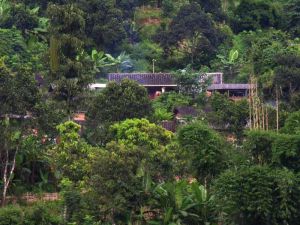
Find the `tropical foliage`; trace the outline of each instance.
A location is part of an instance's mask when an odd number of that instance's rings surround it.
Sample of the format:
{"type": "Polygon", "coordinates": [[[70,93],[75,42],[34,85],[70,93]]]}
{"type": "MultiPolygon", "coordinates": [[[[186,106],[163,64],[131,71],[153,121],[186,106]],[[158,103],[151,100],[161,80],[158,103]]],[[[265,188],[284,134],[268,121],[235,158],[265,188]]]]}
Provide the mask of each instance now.
{"type": "Polygon", "coordinates": [[[300,224],[300,194],[299,190],[300,152],[300,0],[294,0],[50,0],[0,0],[0,188],[1,194],[0,225],[20,224],[31,225],[79,225],[118,224],[213,225],[220,224],[241,225],[300,224]],[[150,84],[139,85],[143,80],[134,81],[127,79],[116,82],[108,82],[108,73],[154,73],[152,76],[169,73],[179,86],[154,87],[150,84]],[[208,77],[213,72],[223,73],[223,82],[248,84],[251,77],[253,95],[251,101],[238,98],[225,90],[207,91],[214,80],[208,77]],[[101,90],[91,90],[94,82],[102,82],[101,90]],[[253,126],[254,121],[264,125],[253,126]]]}

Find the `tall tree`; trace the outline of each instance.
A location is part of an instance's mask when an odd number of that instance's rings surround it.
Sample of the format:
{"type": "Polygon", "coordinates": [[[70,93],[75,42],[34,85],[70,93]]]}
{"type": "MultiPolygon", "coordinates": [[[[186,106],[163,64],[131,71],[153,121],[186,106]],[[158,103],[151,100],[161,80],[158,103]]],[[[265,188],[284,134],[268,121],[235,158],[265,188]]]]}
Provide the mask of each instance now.
{"type": "Polygon", "coordinates": [[[289,115],[285,121],[284,127],[282,129],[283,132],[289,134],[296,134],[300,135],[300,111],[295,111],[289,115]]]}
{"type": "Polygon", "coordinates": [[[133,118],[144,118],[150,116],[152,111],[151,103],[146,90],[144,87],[139,86],[139,84],[131,80],[125,79],[119,83],[113,82],[108,84],[106,88],[97,96],[91,104],[88,110],[87,115],[87,119],[88,127],[91,131],[93,141],[99,139],[103,131],[106,139],[108,136],[106,132],[109,125],[116,122],[122,121],[126,119],[133,118]]]}
{"type": "Polygon", "coordinates": [[[284,10],[285,11],[287,20],[286,21],[286,30],[291,33],[294,37],[299,37],[300,33],[300,1],[298,0],[291,0],[286,3],[284,10]]]}
{"type": "Polygon", "coordinates": [[[86,22],[85,31],[87,36],[92,39],[95,45],[99,48],[101,48],[110,53],[114,52],[126,37],[126,35],[123,24],[123,19],[122,10],[118,9],[115,1],[111,0],[79,0],[79,5],[82,10],[86,13],[86,22]]]}
{"type": "Polygon", "coordinates": [[[280,21],[280,17],[279,13],[275,7],[271,3],[267,2],[251,0],[242,0],[241,2],[234,11],[234,18],[232,22],[232,27],[235,32],[240,32],[244,30],[254,30],[267,28],[272,27],[277,27],[280,21]]]}
{"type": "Polygon", "coordinates": [[[190,0],[190,2],[196,2],[203,8],[205,12],[210,13],[213,15],[215,19],[220,21],[221,20],[225,17],[222,11],[222,7],[221,0],[190,0]]]}
{"type": "Polygon", "coordinates": [[[176,160],[174,160],[174,152],[170,152],[166,147],[172,141],[172,133],[166,130],[161,127],[151,123],[145,119],[129,119],[110,127],[113,134],[113,141],[107,144],[104,150],[100,150],[92,162],[91,188],[96,194],[96,196],[102,204],[100,204],[100,211],[105,215],[110,217],[112,221],[119,224],[124,217],[139,211],[145,203],[153,181],[166,180],[173,176],[173,169],[176,168],[176,160]]]}
{"type": "Polygon", "coordinates": [[[50,56],[51,76],[54,95],[58,100],[62,100],[66,105],[69,116],[75,110],[77,109],[78,103],[83,97],[83,92],[88,88],[88,84],[92,82],[94,77],[92,61],[84,52],[84,38],[85,20],[83,11],[73,4],[66,4],[64,5],[50,5],[47,12],[50,19],[50,31],[51,35],[50,44],[50,56]]]}
{"type": "Polygon", "coordinates": [[[213,130],[206,125],[200,122],[196,122],[189,125],[183,127],[179,130],[178,135],[178,140],[181,147],[186,153],[190,158],[191,165],[191,169],[196,177],[200,179],[205,182],[209,181],[222,170],[224,166],[223,162],[224,158],[225,148],[224,142],[220,136],[213,130]]]}
{"type": "Polygon", "coordinates": [[[20,148],[22,140],[25,136],[29,129],[26,119],[29,115],[26,114],[34,112],[34,107],[39,100],[38,90],[32,75],[26,71],[20,71],[14,74],[9,71],[2,60],[0,60],[0,134],[2,138],[0,140],[0,171],[2,182],[2,205],[4,205],[8,188],[12,181],[16,166],[16,158],[21,150],[20,148]]]}
{"type": "Polygon", "coordinates": [[[299,212],[297,209],[299,206],[299,202],[297,197],[293,197],[299,195],[299,190],[297,187],[299,184],[299,178],[293,172],[286,170],[275,170],[266,166],[253,166],[251,167],[244,167],[239,170],[233,169],[225,172],[216,180],[214,188],[215,197],[217,204],[219,213],[223,215],[223,220],[231,224],[242,224],[246,225],[263,224],[299,224],[294,222],[299,218],[299,212]]]}
{"type": "Polygon", "coordinates": [[[278,55],[276,59],[277,67],[276,65],[275,72],[275,76],[274,81],[275,85],[281,89],[281,94],[282,94],[284,98],[289,100],[295,93],[300,91],[300,54],[296,51],[285,51],[285,52],[278,55]]]}
{"type": "Polygon", "coordinates": [[[223,129],[227,129],[235,134],[239,138],[241,138],[243,134],[243,130],[247,124],[249,115],[249,108],[247,100],[243,100],[235,102],[229,100],[227,96],[218,93],[214,93],[210,100],[213,112],[211,113],[211,117],[209,121],[217,127],[222,127],[223,129]]]}
{"type": "Polygon", "coordinates": [[[221,31],[217,29],[213,21],[209,15],[205,13],[200,5],[196,3],[191,3],[182,7],[178,13],[174,18],[170,24],[168,30],[161,33],[157,34],[155,38],[159,41],[161,45],[164,49],[166,53],[171,53],[174,46],[179,50],[183,51],[189,59],[188,61],[193,65],[206,64],[210,61],[215,54],[218,46],[221,42],[223,36],[221,31]],[[185,29],[188,27],[190,29],[185,29]]]}
{"type": "Polygon", "coordinates": [[[89,173],[89,165],[88,161],[92,155],[93,149],[92,147],[88,145],[85,141],[81,140],[79,133],[80,127],[81,126],[71,121],[68,121],[64,123],[57,126],[59,133],[59,143],[48,151],[49,157],[53,164],[53,166],[59,173],[61,175],[60,180],[64,179],[68,180],[72,182],[76,185],[79,185],[84,179],[88,177],[89,173]]]}

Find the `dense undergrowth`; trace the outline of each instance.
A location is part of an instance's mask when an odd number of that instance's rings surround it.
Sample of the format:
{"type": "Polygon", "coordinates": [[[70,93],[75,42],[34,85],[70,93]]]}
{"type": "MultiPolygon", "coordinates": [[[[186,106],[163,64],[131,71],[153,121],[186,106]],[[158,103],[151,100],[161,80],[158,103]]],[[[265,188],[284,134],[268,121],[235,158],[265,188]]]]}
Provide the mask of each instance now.
{"type": "Polygon", "coordinates": [[[300,33],[299,0],[250,0],[159,0],[155,1],[117,0],[53,0],[49,1],[21,0],[0,0],[0,186],[2,197],[0,212],[0,224],[75,224],[177,224],[195,225],[222,224],[252,225],[261,224],[299,224],[300,120],[300,33]],[[107,83],[107,74],[111,72],[153,72],[171,72],[179,84],[177,89],[150,100],[146,89],[129,80],[124,80],[120,83],[109,83],[102,92],[91,92],[87,86],[94,81],[107,83]],[[257,81],[257,95],[253,101],[257,107],[255,113],[247,100],[233,101],[226,95],[215,93],[209,97],[205,93],[208,83],[198,83],[199,74],[218,71],[223,73],[225,83],[248,83],[250,79],[257,81]],[[49,192],[59,192],[61,200],[54,202],[37,202],[32,204],[20,201],[11,205],[7,196],[19,198],[28,191],[40,195],[49,192]],[[81,126],[71,121],[77,112],[85,112],[85,121],[81,126]],[[167,131],[162,127],[166,122],[174,124],[174,132],[167,131]],[[193,112],[186,116],[179,115],[182,108],[193,112]]]}

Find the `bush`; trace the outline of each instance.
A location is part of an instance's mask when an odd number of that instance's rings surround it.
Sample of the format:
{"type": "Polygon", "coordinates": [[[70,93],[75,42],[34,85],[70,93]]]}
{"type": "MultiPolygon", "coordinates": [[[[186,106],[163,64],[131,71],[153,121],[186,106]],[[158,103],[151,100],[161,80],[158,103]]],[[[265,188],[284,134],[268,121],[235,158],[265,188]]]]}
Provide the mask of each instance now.
{"type": "Polygon", "coordinates": [[[23,214],[22,210],[19,206],[15,206],[11,205],[13,206],[9,206],[2,208],[0,208],[0,225],[21,225],[22,223],[23,218],[23,214]]]}
{"type": "Polygon", "coordinates": [[[214,187],[216,202],[218,206],[220,215],[224,215],[222,219],[225,224],[241,224],[246,225],[269,224],[277,225],[282,224],[296,224],[291,222],[296,220],[299,216],[298,210],[299,204],[299,179],[291,171],[279,169],[275,170],[266,166],[254,166],[252,167],[245,167],[239,170],[229,170],[222,174],[216,181],[214,187]]]}
{"type": "Polygon", "coordinates": [[[149,224],[158,225],[183,224],[190,225],[198,225],[211,224],[216,218],[214,214],[213,198],[204,186],[199,184],[196,180],[191,181],[183,180],[177,180],[179,181],[163,183],[156,185],[151,192],[150,203],[152,204],[148,207],[154,212],[155,219],[149,222],[149,224]]]}
{"type": "Polygon", "coordinates": [[[271,163],[272,159],[272,144],[276,138],[276,134],[272,132],[255,130],[247,132],[246,136],[246,140],[244,143],[244,147],[251,155],[256,163],[262,164],[267,163],[271,163]]]}
{"type": "Polygon", "coordinates": [[[225,154],[224,147],[224,141],[219,134],[210,128],[206,125],[200,122],[195,122],[180,129],[178,133],[178,138],[179,144],[184,151],[186,151],[190,158],[191,166],[192,171],[194,171],[198,178],[206,180],[211,178],[220,172],[224,166],[224,158],[225,154]]]}
{"type": "Polygon", "coordinates": [[[273,145],[272,146],[272,159],[274,164],[278,166],[285,167],[289,169],[293,170],[296,172],[300,172],[300,136],[298,135],[279,135],[274,141],[273,145]]]}
{"type": "Polygon", "coordinates": [[[25,210],[25,216],[24,220],[23,225],[59,225],[63,224],[63,222],[61,214],[61,209],[60,205],[56,202],[49,202],[45,203],[41,202],[35,204],[31,207],[27,207],[23,210],[25,210]]]}
{"type": "Polygon", "coordinates": [[[169,112],[173,112],[174,109],[179,106],[187,106],[191,105],[192,99],[188,96],[186,96],[180,93],[172,92],[166,92],[168,93],[164,93],[153,101],[153,108],[156,109],[165,109],[169,112]]]}
{"type": "Polygon", "coordinates": [[[62,225],[63,223],[61,212],[62,212],[60,204],[56,202],[48,202],[44,203],[42,202],[38,202],[31,206],[21,207],[17,205],[10,205],[0,209],[0,225],[62,225]]]}
{"type": "Polygon", "coordinates": [[[283,129],[282,127],[282,132],[289,134],[300,134],[300,111],[296,111],[296,112],[291,113],[286,120],[283,129]]]}

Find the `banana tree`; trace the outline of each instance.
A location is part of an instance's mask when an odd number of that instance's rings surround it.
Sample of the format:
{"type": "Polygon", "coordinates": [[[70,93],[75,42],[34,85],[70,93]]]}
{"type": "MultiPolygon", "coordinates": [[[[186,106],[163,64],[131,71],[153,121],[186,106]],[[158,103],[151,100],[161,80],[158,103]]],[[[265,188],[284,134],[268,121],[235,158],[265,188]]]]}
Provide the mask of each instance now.
{"type": "Polygon", "coordinates": [[[185,224],[194,225],[192,224],[202,225],[200,224],[206,225],[210,224],[211,218],[211,203],[212,197],[209,196],[205,187],[196,182],[189,183],[187,180],[182,180],[175,183],[166,183],[160,184],[154,189],[153,193],[155,201],[154,206],[154,211],[158,211],[158,215],[156,219],[149,222],[149,224],[158,225],[158,224],[169,225],[173,224],[176,225],[181,225],[185,224]]]}
{"type": "Polygon", "coordinates": [[[9,16],[11,8],[11,6],[8,0],[0,0],[0,22],[4,20],[9,16]]]}
{"type": "Polygon", "coordinates": [[[235,73],[237,72],[236,69],[237,71],[238,64],[239,54],[238,50],[232,50],[234,49],[230,50],[229,55],[227,57],[223,55],[217,55],[217,56],[220,60],[222,64],[225,71],[228,71],[229,77],[229,78],[233,78],[235,73]]]}
{"type": "Polygon", "coordinates": [[[130,64],[130,59],[129,55],[128,55],[124,52],[123,51],[120,55],[115,58],[109,54],[105,54],[109,62],[114,65],[118,73],[119,71],[120,73],[121,67],[122,65],[126,63],[128,64],[128,61],[130,64]]]}
{"type": "Polygon", "coordinates": [[[94,69],[96,72],[100,72],[100,68],[102,68],[108,66],[107,59],[107,57],[106,57],[104,52],[102,51],[92,50],[91,57],[92,61],[93,59],[94,65],[94,69]]]}
{"type": "Polygon", "coordinates": [[[130,65],[130,57],[124,52],[123,52],[118,56],[116,58],[114,57],[110,54],[105,53],[102,51],[93,50],[91,56],[92,59],[94,63],[94,68],[98,73],[102,68],[111,67],[115,67],[117,72],[119,72],[121,68],[121,66],[129,63],[130,65]]]}

